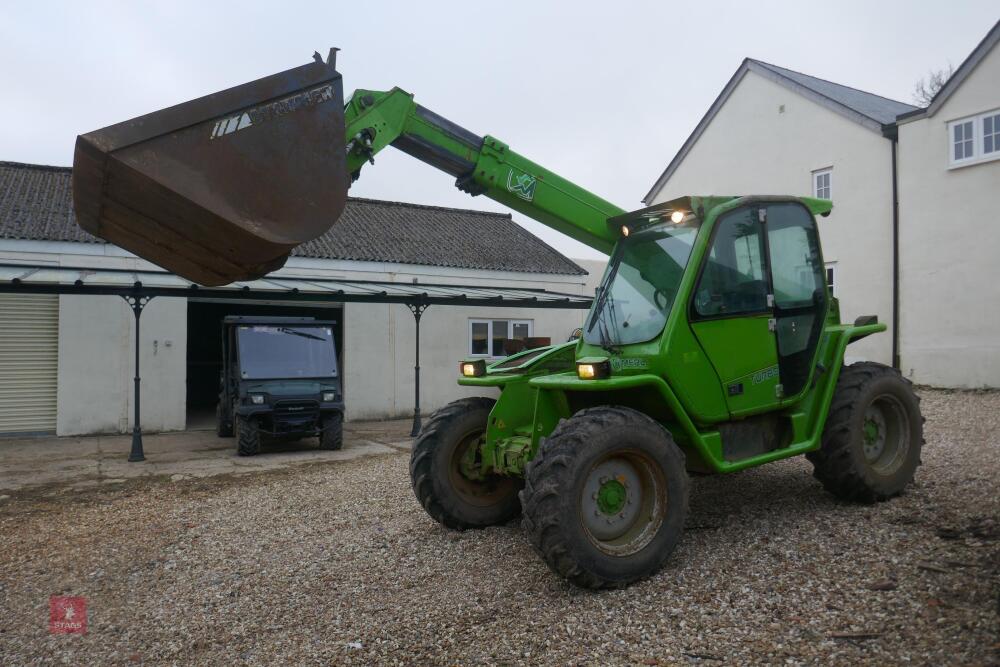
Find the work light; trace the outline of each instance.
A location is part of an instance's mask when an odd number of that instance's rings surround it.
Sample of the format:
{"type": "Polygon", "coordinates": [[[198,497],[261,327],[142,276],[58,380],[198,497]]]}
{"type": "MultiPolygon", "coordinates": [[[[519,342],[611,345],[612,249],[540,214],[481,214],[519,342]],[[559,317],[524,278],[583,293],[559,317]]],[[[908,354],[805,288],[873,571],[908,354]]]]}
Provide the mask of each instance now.
{"type": "Polygon", "coordinates": [[[601,361],[582,361],[577,363],[578,378],[586,380],[595,379],[604,379],[610,377],[611,371],[609,360],[601,361]]]}
{"type": "Polygon", "coordinates": [[[480,377],[486,375],[486,367],[485,360],[480,360],[473,361],[465,361],[460,364],[460,374],[465,377],[480,377]]]}
{"type": "Polygon", "coordinates": [[[670,220],[675,224],[679,224],[683,221],[685,217],[685,213],[680,210],[676,210],[671,213],[670,220]]]}

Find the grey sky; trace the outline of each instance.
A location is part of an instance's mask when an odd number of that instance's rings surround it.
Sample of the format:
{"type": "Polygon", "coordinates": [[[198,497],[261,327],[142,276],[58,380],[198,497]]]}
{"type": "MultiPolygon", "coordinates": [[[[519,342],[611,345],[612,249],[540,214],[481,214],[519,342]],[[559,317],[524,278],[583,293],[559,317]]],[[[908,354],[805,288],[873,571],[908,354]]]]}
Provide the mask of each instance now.
{"type": "MultiPolygon", "coordinates": [[[[314,50],[342,47],[338,62],[347,93],[356,88],[385,89],[397,85],[415,94],[421,104],[477,133],[497,136],[517,151],[627,209],[640,207],[640,200],[746,55],[910,103],[913,83],[932,69],[960,63],[999,18],[995,0],[941,3],[885,2],[523,2],[480,3],[476,2],[223,2],[174,0],[170,2],[6,2],[0,9],[0,160],[70,165],[75,135],[307,62],[314,50]]],[[[489,210],[506,210],[481,196],[473,199],[453,188],[451,178],[395,151],[384,151],[351,190],[351,195],[489,210]]],[[[598,257],[595,252],[517,214],[515,219],[572,257],[598,257]]]]}

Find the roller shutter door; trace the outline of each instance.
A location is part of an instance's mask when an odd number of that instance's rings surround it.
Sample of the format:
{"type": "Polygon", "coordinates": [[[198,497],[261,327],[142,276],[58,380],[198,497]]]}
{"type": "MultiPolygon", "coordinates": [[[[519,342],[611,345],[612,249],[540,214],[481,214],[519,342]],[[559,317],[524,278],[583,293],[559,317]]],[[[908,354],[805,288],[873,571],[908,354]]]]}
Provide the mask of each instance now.
{"type": "Polygon", "coordinates": [[[58,295],[44,295],[0,294],[0,433],[43,432],[55,432],[56,426],[58,330],[58,295]]]}

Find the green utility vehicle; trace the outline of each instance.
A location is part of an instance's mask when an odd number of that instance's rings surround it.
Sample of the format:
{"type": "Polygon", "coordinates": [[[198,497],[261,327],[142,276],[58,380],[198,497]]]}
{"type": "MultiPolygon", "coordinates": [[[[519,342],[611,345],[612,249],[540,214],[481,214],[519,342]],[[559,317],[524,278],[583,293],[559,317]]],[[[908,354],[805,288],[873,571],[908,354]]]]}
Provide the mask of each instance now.
{"type": "Polygon", "coordinates": [[[222,339],[223,367],[220,376],[220,393],[217,408],[217,434],[221,437],[236,437],[238,453],[242,456],[256,455],[260,452],[262,437],[287,440],[318,436],[321,449],[338,450],[343,446],[342,430],[344,406],[334,335],[334,322],[316,320],[310,317],[257,317],[229,316],[224,318],[222,339]]]}
{"type": "Polygon", "coordinates": [[[630,213],[530,161],[494,137],[477,135],[420,106],[404,90],[356,91],[344,105],[342,80],[331,57],[178,106],[79,137],[73,171],[77,217],[86,229],[188,278],[210,285],[255,278],[281,266],[294,245],[318,236],[341,214],[350,181],[384,148],[391,145],[453,176],[459,189],[493,199],[610,255],[610,261],[579,340],[516,354],[492,363],[473,358],[460,363],[460,382],[500,397],[461,399],[432,415],[414,445],[410,468],[414,493],[432,518],[454,529],[476,528],[506,522],[520,513],[530,542],[553,570],[581,587],[623,586],[658,570],[679,542],[687,514],[689,472],[726,474],[797,455],[806,455],[825,488],[846,501],[876,502],[899,494],[913,478],[923,441],[918,397],[897,370],[875,363],[843,364],[848,344],[886,329],[873,315],[842,324],[837,302],[827,290],[817,217],[830,214],[830,201],[790,196],[686,196],[630,213]]]}

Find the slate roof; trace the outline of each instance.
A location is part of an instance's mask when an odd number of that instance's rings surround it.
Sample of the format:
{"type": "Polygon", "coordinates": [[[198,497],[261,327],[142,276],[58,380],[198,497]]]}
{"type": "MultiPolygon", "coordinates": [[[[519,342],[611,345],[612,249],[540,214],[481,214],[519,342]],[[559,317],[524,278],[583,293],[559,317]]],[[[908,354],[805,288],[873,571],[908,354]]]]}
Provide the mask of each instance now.
{"type": "Polygon", "coordinates": [[[844,116],[881,135],[896,122],[896,117],[919,109],[911,105],[750,58],[746,58],[714,101],[680,149],[653,185],[642,201],[648,205],[669,179],[747,73],[753,72],[806,97],[816,103],[844,116]]]}
{"type": "MultiPolygon", "coordinates": [[[[341,220],[322,236],[295,249],[292,255],[316,258],[428,265],[459,268],[571,275],[585,275],[586,271],[513,221],[512,215],[350,197],[341,220]]],[[[57,167],[0,161],[0,238],[91,243],[106,243],[77,226],[72,208],[71,173],[70,167],[57,167]]]]}
{"type": "Polygon", "coordinates": [[[815,92],[858,113],[882,124],[894,123],[898,115],[915,110],[915,106],[894,100],[784,68],[758,60],[750,60],[815,92]]]}

